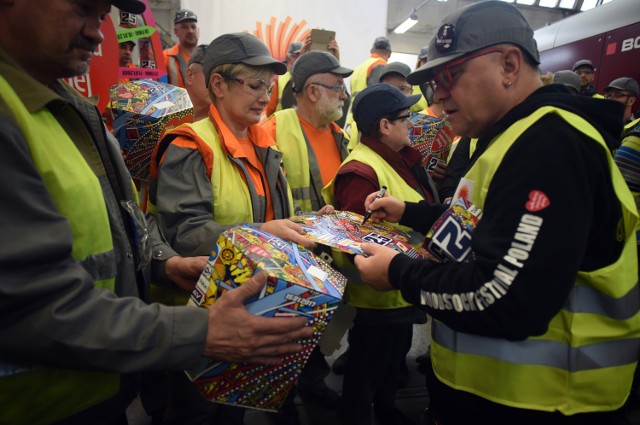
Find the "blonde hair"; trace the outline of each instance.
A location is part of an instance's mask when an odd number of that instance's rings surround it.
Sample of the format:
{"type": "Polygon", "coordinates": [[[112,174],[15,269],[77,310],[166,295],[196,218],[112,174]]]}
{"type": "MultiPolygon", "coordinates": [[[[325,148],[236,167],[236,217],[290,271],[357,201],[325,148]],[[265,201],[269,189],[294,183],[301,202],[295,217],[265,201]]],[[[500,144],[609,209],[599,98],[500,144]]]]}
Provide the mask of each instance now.
{"type": "Polygon", "coordinates": [[[553,74],[554,73],[548,72],[547,73],[540,75],[540,77],[544,85],[548,85],[553,84],[554,81],[553,74]]]}
{"type": "MultiPolygon", "coordinates": [[[[268,65],[264,66],[253,66],[240,63],[235,64],[224,64],[217,66],[209,73],[208,78],[209,80],[213,73],[225,73],[234,76],[244,74],[248,76],[245,78],[254,79],[259,79],[268,83],[272,80],[274,72],[272,67],[268,65]]],[[[212,87],[209,83],[209,95],[212,101],[216,101],[216,97],[212,89],[212,87]]]]}

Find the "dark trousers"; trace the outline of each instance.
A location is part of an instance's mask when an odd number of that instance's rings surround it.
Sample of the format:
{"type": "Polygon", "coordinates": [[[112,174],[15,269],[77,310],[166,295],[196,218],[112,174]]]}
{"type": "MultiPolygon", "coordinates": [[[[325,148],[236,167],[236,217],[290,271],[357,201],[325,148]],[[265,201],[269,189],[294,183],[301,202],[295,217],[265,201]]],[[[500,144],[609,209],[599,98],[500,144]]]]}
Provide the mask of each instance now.
{"type": "Polygon", "coordinates": [[[354,327],[350,330],[349,339],[349,352],[344,376],[342,393],[344,418],[348,424],[368,425],[372,423],[371,407],[373,402],[377,408],[386,409],[395,407],[395,401],[399,374],[401,365],[404,360],[407,337],[413,326],[411,322],[397,324],[393,322],[371,326],[356,320],[354,327]]]}
{"type": "Polygon", "coordinates": [[[246,408],[221,404],[203,399],[196,387],[187,377],[183,371],[169,371],[163,375],[159,373],[148,376],[141,394],[141,400],[145,409],[149,415],[164,417],[163,424],[186,425],[242,425],[246,408]]]}
{"type": "Polygon", "coordinates": [[[330,374],[330,368],[324,356],[317,345],[312,351],[309,358],[300,375],[296,386],[303,391],[306,390],[312,391],[314,387],[324,384],[324,379],[330,374]]]}

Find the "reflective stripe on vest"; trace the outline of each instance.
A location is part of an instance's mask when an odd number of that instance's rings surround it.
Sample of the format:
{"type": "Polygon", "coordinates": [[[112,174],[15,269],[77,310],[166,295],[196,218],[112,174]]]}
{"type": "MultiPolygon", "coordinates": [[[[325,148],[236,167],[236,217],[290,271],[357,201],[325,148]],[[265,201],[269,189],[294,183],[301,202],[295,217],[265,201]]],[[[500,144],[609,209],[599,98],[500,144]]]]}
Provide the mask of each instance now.
{"type": "MultiPolygon", "coordinates": [[[[40,173],[51,197],[58,210],[68,221],[72,235],[72,257],[96,279],[95,286],[114,291],[115,279],[115,262],[108,215],[99,181],[73,142],[52,114],[45,108],[31,114],[4,78],[0,75],[0,95],[11,110],[18,125],[27,140],[34,165],[40,173]]],[[[0,424],[47,424],[63,419],[113,397],[119,390],[119,374],[96,372],[85,372],[24,365],[9,365],[5,363],[0,368],[0,407],[0,424]]]]}
{"type": "MultiPolygon", "coordinates": [[[[439,379],[454,388],[472,393],[497,403],[513,407],[545,411],[558,411],[566,415],[585,412],[614,410],[622,406],[628,395],[640,348],[640,293],[637,282],[637,269],[634,231],[638,216],[632,197],[614,162],[602,137],[589,123],[575,114],[553,107],[543,107],[513,125],[493,141],[464,177],[474,182],[471,202],[482,208],[494,174],[511,146],[525,131],[546,114],[556,114],[585,135],[585,143],[598,142],[608,161],[614,189],[622,209],[626,241],[621,256],[612,264],[591,272],[578,272],[576,283],[562,309],[550,322],[545,334],[518,342],[457,332],[434,320],[431,353],[434,370],[439,379]]],[[[427,294],[423,292],[423,298],[427,303],[427,294]]],[[[432,299],[431,304],[439,302],[432,299]]]]}
{"type": "MultiPolygon", "coordinates": [[[[293,196],[295,205],[305,212],[316,211],[326,205],[322,197],[322,178],[318,161],[313,148],[303,130],[295,109],[286,109],[274,114],[276,121],[276,142],[283,155],[283,162],[287,177],[293,196]]],[[[346,147],[347,141],[344,136],[333,129],[333,135],[342,159],[346,157],[346,147]]]]}
{"type": "MultiPolygon", "coordinates": [[[[348,279],[348,284],[345,292],[344,299],[356,307],[363,308],[390,309],[406,307],[411,305],[403,297],[399,290],[381,292],[374,289],[369,285],[362,282],[356,269],[343,253],[336,249],[332,249],[332,255],[334,259],[333,265],[341,271],[348,279]]],[[[366,145],[358,144],[341,165],[341,167],[354,160],[370,166],[376,174],[380,186],[387,186],[389,195],[411,202],[416,202],[424,200],[421,194],[411,187],[405,181],[393,168],[387,161],[366,145]]],[[[327,204],[333,204],[335,177],[323,190],[323,195],[327,204]]],[[[393,226],[407,232],[412,231],[408,227],[397,225],[393,226]]]]}

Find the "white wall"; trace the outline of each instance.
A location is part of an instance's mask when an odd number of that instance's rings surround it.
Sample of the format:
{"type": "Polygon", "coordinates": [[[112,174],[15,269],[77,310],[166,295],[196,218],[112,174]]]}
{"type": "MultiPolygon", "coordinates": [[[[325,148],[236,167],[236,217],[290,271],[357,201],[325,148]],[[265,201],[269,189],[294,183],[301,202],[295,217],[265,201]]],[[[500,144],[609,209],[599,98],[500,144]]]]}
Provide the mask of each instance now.
{"type": "Polygon", "coordinates": [[[246,0],[182,0],[182,7],[192,10],[198,15],[198,22],[200,29],[200,44],[208,43],[216,37],[224,33],[247,31],[253,34],[259,21],[264,32],[267,25],[274,16],[277,26],[291,16],[291,23],[288,28],[305,21],[303,29],[320,28],[336,31],[336,39],[340,47],[340,61],[343,66],[354,68],[368,57],[373,41],[377,36],[386,35],[387,11],[387,0],[356,0],[352,1],[336,0],[272,0],[268,1],[246,0]]]}

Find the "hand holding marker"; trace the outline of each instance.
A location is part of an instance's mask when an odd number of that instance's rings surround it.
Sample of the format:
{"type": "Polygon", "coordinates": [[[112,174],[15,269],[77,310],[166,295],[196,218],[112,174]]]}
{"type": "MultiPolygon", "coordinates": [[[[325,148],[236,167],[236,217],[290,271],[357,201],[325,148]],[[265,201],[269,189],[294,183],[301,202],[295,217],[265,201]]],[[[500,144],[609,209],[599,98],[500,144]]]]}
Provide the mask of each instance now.
{"type": "MultiPolygon", "coordinates": [[[[374,201],[383,197],[387,189],[387,187],[382,185],[381,189],[376,196],[373,202],[371,203],[376,202],[374,201]]],[[[371,216],[373,211],[369,208],[366,213],[363,220],[362,224],[364,225],[369,219],[371,216]]]]}

